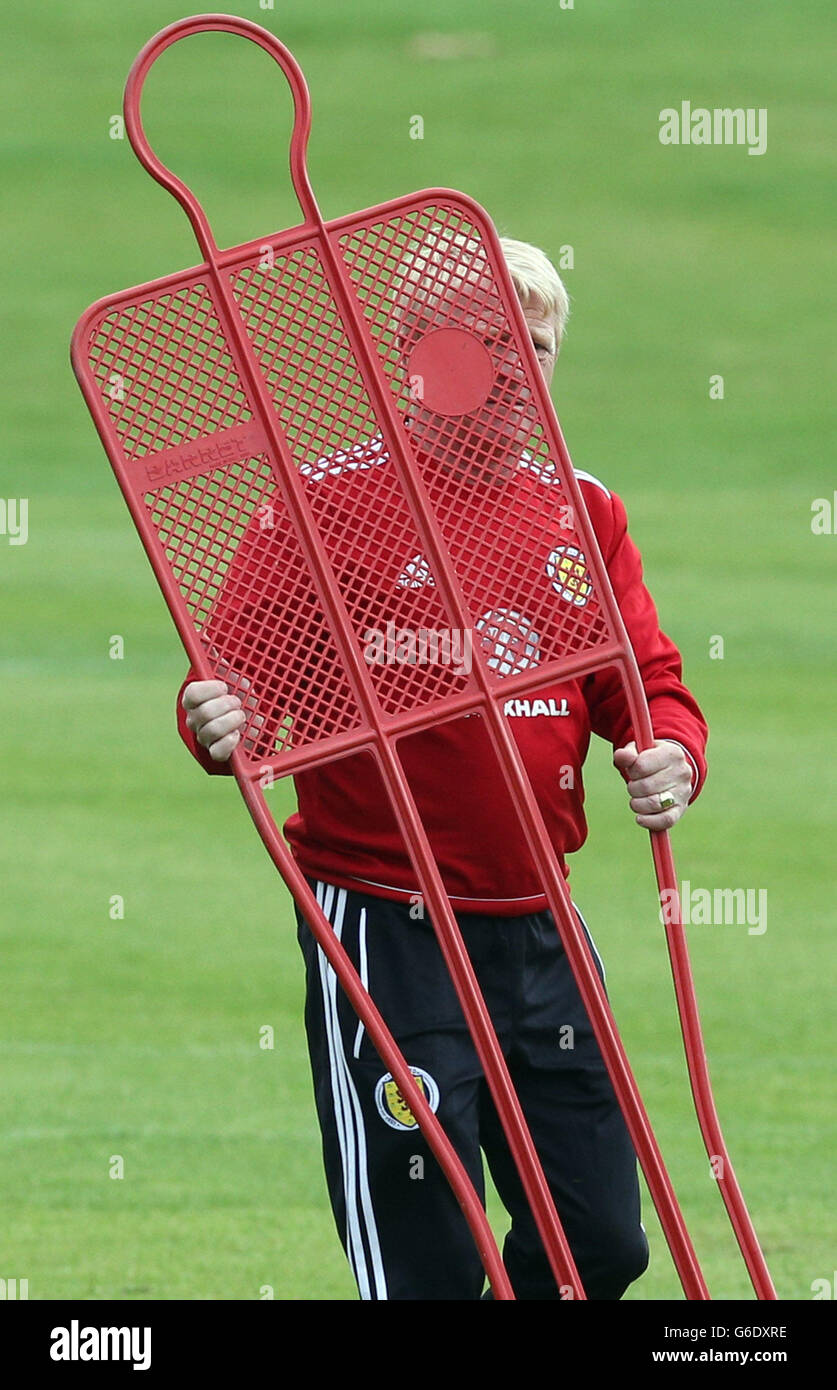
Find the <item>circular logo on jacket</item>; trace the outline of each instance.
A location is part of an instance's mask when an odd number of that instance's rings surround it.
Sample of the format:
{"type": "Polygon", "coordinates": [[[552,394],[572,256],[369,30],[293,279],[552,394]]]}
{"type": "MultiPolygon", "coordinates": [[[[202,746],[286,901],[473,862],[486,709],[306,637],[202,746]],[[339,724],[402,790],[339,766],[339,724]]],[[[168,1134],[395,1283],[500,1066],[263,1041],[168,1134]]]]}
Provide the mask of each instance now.
{"type": "Polygon", "coordinates": [[[538,662],[540,658],[539,650],[540,636],[526,617],[515,610],[497,609],[488,612],[480,617],[475,624],[475,631],[481,635],[483,649],[490,653],[487,664],[501,676],[519,673],[538,662]]]}
{"type": "MultiPolygon", "coordinates": [[[[398,1130],[412,1130],[417,1128],[417,1122],[410,1107],[405,1101],[398,1086],[391,1073],[387,1073],[377,1081],[375,1089],[375,1103],[381,1118],[391,1127],[398,1130]]],[[[439,1088],[436,1082],[428,1072],[420,1068],[411,1066],[410,1071],[435,1114],[438,1106],[440,1095],[439,1088]]]]}
{"type": "Polygon", "coordinates": [[[548,558],[545,567],[546,573],[552,582],[552,586],[562,599],[579,607],[585,606],[594,589],[587,570],[585,558],[579,549],[572,545],[561,545],[555,548],[548,558]]]}

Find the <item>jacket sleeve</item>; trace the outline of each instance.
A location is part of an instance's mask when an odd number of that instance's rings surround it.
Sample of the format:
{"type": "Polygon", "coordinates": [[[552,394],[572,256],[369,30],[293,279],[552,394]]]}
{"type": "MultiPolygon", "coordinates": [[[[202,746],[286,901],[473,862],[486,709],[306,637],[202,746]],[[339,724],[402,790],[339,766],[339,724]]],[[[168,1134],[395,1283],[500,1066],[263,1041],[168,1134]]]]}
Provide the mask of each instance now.
{"type": "Polygon", "coordinates": [[[191,667],[179,690],[176,705],[176,718],[178,732],[189,751],[207,773],[231,775],[232,770],[229,760],[225,762],[217,762],[212,759],[207,749],[203,748],[197,741],[195,734],[189,729],[186,722],[187,714],[182,705],[182,696],[187,684],[196,679],[196,674],[191,667]]]}
{"type": "MultiPolygon", "coordinates": [[[[693,768],[691,801],[701,792],[707,770],[705,753],[708,735],[707,724],[693,696],[682,681],[682,659],[676,646],[659,627],[656,607],[643,581],[641,554],[628,533],[625,506],[615,494],[609,499],[610,517],[603,516],[596,530],[613,587],[637,660],[647,699],[655,739],[672,739],[685,749],[693,768]]],[[[619,670],[610,666],[585,678],[584,690],[593,730],[617,748],[635,739],[619,670]]]]}

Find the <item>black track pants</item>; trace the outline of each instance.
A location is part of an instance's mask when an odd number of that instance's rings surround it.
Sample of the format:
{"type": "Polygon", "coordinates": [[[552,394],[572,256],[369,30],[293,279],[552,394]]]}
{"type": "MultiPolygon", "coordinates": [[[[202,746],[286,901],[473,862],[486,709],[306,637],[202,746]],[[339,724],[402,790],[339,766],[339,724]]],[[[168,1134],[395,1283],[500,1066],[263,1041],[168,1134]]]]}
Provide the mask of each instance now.
{"type": "MultiPolygon", "coordinates": [[[[649,1251],[642,1226],[635,1154],[550,912],[512,918],[462,914],[457,918],[588,1298],[617,1300],[646,1267],[649,1251]]],[[[363,1299],[477,1300],[485,1279],[467,1224],[444,1176],[298,910],[299,938],[307,970],[306,1026],[329,1192],[338,1229],[363,1299]]],[[[430,921],[411,919],[409,905],[312,881],[313,891],[423,1088],[479,1193],[484,1196],[481,1148],[512,1224],[502,1254],[518,1299],[555,1299],[560,1296],[537,1233],[430,921]]]]}

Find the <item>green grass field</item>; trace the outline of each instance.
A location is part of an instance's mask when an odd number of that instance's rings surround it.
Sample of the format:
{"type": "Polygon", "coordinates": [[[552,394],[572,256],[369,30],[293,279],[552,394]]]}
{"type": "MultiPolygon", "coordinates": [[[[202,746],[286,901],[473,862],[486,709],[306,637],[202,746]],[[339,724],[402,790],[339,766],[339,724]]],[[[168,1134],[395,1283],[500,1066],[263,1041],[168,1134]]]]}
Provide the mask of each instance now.
{"type": "MultiPolygon", "coordinates": [[[[811,533],[811,503],[837,485],[826,436],[835,321],[827,235],[833,225],[835,122],[827,54],[833,7],[825,1],[659,5],[643,0],[578,0],[572,11],[537,3],[278,0],[272,12],[249,0],[239,12],[272,28],[299,57],[312,90],[311,176],[328,218],[430,185],[459,187],[486,205],[502,232],[575,254],[566,278],[574,310],[553,393],[574,459],[624,496],[652,591],[712,727],[707,791],[675,834],[679,870],[693,885],[766,888],[768,930],[696,925],[689,933],[711,1071],[726,1138],[782,1299],[803,1300],[835,1267],[827,1214],[833,1161],[834,767],[834,536],[811,533]],[[752,158],[742,146],[663,147],[657,113],[680,104],[767,108],[767,153],[752,158]],[[709,399],[709,375],[724,376],[724,400],[709,399]],[[424,140],[409,138],[412,115],[423,115],[424,140]]],[[[173,731],[183,653],[68,365],[70,330],[92,299],[199,260],[185,216],[108,129],[138,47],[185,8],[156,0],[75,3],[6,11],[2,297],[5,308],[2,497],[30,499],[27,544],[1,536],[6,736],[3,741],[0,1277],[28,1279],[31,1299],[259,1299],[347,1300],[356,1297],[328,1212],[303,1036],[301,971],[288,894],[269,863],[234,785],[202,775],[173,731]],[[259,1049],[262,1025],[275,1028],[275,1049],[259,1049]],[[109,640],[124,637],[124,660],[109,659],[109,640]],[[112,895],[124,898],[124,920],[108,916],[112,895]],[[108,1176],[118,1154],[125,1177],[108,1176]]],[[[573,866],[573,889],[605,957],[613,1006],[714,1295],[745,1298],[749,1289],[692,1114],[646,837],[634,824],[604,746],[589,761],[590,841],[573,866]]],[[[169,53],[147,85],[147,130],[160,153],[204,197],[221,245],[268,233],[299,221],[285,166],[291,100],[267,58],[248,44],[208,37],[169,53]]],[[[645,1200],[653,1263],[629,1298],[675,1299],[681,1292],[649,1201],[645,1200]]],[[[279,816],[292,806],[292,787],[274,792],[279,816]]]]}

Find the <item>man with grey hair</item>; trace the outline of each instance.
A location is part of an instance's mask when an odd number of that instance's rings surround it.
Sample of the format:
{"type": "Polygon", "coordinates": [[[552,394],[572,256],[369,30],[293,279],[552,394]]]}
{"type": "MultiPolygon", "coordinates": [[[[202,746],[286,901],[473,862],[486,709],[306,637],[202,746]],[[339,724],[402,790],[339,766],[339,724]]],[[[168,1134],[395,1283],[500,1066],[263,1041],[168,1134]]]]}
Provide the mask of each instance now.
{"type": "MultiPolygon", "coordinates": [[[[478,717],[448,721],[400,740],[399,752],[589,1299],[618,1299],[647,1266],[634,1149],[499,769],[478,717]]],[[[480,1192],[484,1191],[481,1149],[512,1221],[503,1254],[518,1299],[557,1299],[556,1286],[431,925],[423,916],[411,866],[373,759],[361,753],[330,762],[294,777],[300,807],[283,828],[300,866],[480,1192]]],[[[354,1014],[298,908],[298,933],[307,968],[306,1024],[329,1193],[338,1229],[363,1299],[480,1299],[482,1266],[461,1211],[409,1110],[354,1014]]],[[[672,827],[696,796],[705,776],[706,724],[681,675],[680,653],[660,629],[621,501],[597,477],[577,472],[587,507],[642,673],[656,738],[654,748],[637,753],[620,680],[612,668],[536,691],[537,698],[510,701],[507,715],[560,863],[586,839],[581,771],[592,731],[610,741],[638,824],[652,829],[672,827]]],[[[525,463],[524,448],[531,425],[524,406],[487,435],[481,424],[449,426],[424,405],[418,389],[404,407],[413,449],[424,471],[458,469],[466,485],[502,482],[504,508],[529,507],[544,532],[523,563],[530,586],[550,584],[557,605],[586,603],[583,556],[556,557],[554,505],[545,480],[525,463]]],[[[405,353],[436,312],[429,296],[460,294],[479,335],[479,304],[468,306],[475,261],[453,237],[432,233],[394,276],[395,344],[405,353]]],[[[569,310],[565,287],[543,251],[506,237],[501,243],[545,383],[551,382],[569,310]]],[[[247,726],[248,712],[222,681],[195,681],[189,673],[178,702],[179,731],[207,772],[224,772],[247,726]]],[[[353,501],[373,484],[383,441],[362,441],[342,463],[326,459],[303,480],[345,538],[351,568],[353,501]]],[[[483,635],[496,643],[496,660],[530,661],[534,637],[524,614],[508,606],[483,635]]],[[[434,584],[423,557],[381,556],[376,593],[434,584]]],[[[603,981],[604,968],[580,914],[603,981]]]]}

